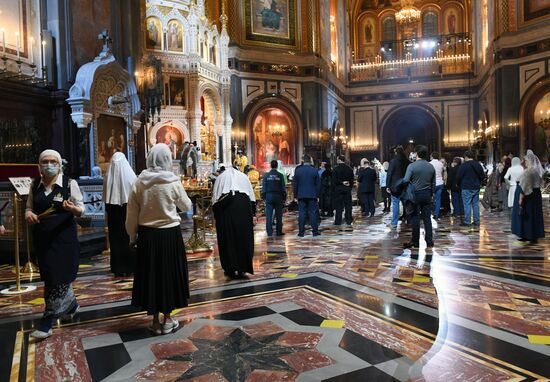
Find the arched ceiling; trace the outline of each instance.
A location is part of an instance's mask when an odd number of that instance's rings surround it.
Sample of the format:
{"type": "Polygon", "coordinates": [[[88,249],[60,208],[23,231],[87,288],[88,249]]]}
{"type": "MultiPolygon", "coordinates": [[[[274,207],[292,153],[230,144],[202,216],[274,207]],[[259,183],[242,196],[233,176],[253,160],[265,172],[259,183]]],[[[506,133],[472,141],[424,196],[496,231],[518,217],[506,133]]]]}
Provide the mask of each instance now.
{"type": "MultiPolygon", "coordinates": [[[[348,0],[348,7],[355,15],[359,14],[364,11],[380,11],[386,8],[395,8],[399,9],[401,6],[401,0],[348,0]]],[[[415,0],[415,6],[420,7],[424,4],[430,3],[433,4],[442,5],[447,2],[451,1],[455,1],[459,2],[463,4],[467,7],[471,0],[415,0]]]]}

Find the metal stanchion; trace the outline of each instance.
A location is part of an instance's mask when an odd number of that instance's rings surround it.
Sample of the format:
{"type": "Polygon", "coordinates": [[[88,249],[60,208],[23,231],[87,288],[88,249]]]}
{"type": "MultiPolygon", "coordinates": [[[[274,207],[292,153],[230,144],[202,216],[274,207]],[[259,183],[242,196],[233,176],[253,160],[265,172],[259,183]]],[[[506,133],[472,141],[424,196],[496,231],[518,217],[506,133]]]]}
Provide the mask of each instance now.
{"type": "Polygon", "coordinates": [[[104,219],[105,223],[104,230],[106,237],[106,249],[102,251],[102,255],[105,256],[110,256],[111,252],[110,247],[109,233],[108,226],[108,218],[106,208],[106,204],[105,206],[104,219]]]}
{"type": "Polygon", "coordinates": [[[19,237],[20,233],[19,230],[20,226],[19,199],[16,193],[14,193],[13,200],[14,229],[15,235],[15,262],[16,282],[16,286],[11,288],[5,289],[0,292],[1,294],[10,295],[20,294],[36,290],[36,286],[31,285],[21,286],[20,283],[20,273],[21,273],[19,257],[20,253],[19,252],[19,237]]]}
{"type": "Polygon", "coordinates": [[[21,273],[38,273],[39,269],[37,265],[36,265],[31,261],[30,250],[30,241],[29,230],[29,226],[25,221],[25,232],[26,242],[27,258],[27,262],[23,268],[21,273]]]}
{"type": "Polygon", "coordinates": [[[108,227],[104,227],[104,231],[106,236],[106,241],[107,247],[106,249],[102,251],[102,255],[106,256],[110,256],[111,253],[110,246],[109,234],[108,227]]]}

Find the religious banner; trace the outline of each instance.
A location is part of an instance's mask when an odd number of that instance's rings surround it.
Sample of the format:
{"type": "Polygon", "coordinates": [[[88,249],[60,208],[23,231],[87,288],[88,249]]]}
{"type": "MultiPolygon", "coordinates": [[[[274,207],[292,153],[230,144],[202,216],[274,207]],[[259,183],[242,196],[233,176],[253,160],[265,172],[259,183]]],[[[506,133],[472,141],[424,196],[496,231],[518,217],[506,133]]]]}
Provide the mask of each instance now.
{"type": "Polygon", "coordinates": [[[523,21],[526,22],[549,15],[550,15],[550,0],[523,0],[523,21]]]}
{"type": "Polygon", "coordinates": [[[242,2],[244,9],[244,13],[243,26],[246,32],[245,38],[248,43],[252,43],[256,45],[291,47],[297,47],[296,28],[297,11],[296,6],[296,0],[246,0],[242,2]]]}

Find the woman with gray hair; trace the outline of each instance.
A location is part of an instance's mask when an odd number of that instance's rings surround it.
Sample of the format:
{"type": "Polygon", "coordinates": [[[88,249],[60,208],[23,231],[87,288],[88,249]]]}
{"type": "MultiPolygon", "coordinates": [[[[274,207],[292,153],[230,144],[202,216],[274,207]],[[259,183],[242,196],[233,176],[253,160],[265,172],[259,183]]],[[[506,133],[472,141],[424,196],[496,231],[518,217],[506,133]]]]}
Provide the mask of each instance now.
{"type": "Polygon", "coordinates": [[[44,150],[39,157],[39,161],[41,177],[34,180],[28,197],[25,218],[28,224],[33,225],[33,239],[42,281],[44,282],[44,290],[45,310],[37,330],[31,333],[32,338],[43,339],[49,337],[52,333],[52,326],[56,319],[72,319],[79,309],[71,284],[75,279],[78,271],[80,250],[78,240],[76,223],[73,217],[82,215],[84,211],[83,197],[76,181],[70,179],[63,174],[61,168],[62,160],[60,154],[53,150],[44,150]]]}
{"type": "Polygon", "coordinates": [[[153,315],[153,320],[148,329],[155,334],[167,334],[179,327],[179,322],[171,317],[171,313],[174,309],[186,307],[189,293],[188,271],[180,225],[181,219],[176,208],[184,212],[192,209],[192,204],[183,187],[179,178],[172,172],[172,154],[167,144],[161,143],[152,147],[147,158],[147,169],[141,172],[131,189],[128,201],[126,227],[131,243],[137,244],[137,255],[132,297],[132,305],[147,311],[148,315],[153,315]],[[161,324],[160,313],[164,316],[161,324]]]}
{"type": "Polygon", "coordinates": [[[544,221],[542,207],[542,198],[540,189],[543,182],[542,178],[544,174],[544,170],[538,158],[531,150],[527,150],[525,158],[526,168],[519,178],[517,187],[515,193],[514,204],[512,212],[512,233],[518,236],[520,241],[529,241],[532,243],[536,243],[538,239],[544,237],[544,221]]]}

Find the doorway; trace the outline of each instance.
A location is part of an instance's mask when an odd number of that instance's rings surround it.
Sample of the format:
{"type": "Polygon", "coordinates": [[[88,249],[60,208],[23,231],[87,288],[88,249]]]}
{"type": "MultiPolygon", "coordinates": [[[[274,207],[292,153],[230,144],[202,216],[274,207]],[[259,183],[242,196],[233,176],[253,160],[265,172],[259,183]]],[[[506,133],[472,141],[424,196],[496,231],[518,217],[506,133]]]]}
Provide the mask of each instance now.
{"type": "Polygon", "coordinates": [[[419,106],[405,106],[396,110],[390,114],[382,125],[381,132],[381,156],[384,161],[389,160],[393,157],[393,148],[398,145],[403,146],[407,155],[414,150],[415,146],[420,144],[428,147],[429,152],[440,150],[440,124],[436,117],[431,111],[419,106]]]}

